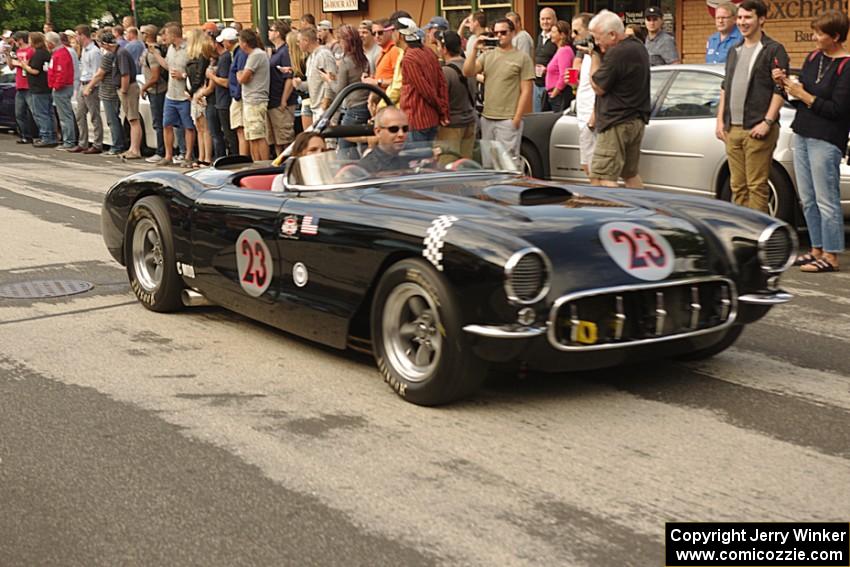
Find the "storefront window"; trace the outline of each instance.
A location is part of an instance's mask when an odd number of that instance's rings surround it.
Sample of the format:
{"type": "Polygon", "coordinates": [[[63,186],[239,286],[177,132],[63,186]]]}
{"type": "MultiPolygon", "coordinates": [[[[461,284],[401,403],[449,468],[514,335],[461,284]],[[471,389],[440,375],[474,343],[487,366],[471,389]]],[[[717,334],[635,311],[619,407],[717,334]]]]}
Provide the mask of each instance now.
{"type": "Polygon", "coordinates": [[[290,7],[289,0],[267,0],[268,18],[271,21],[279,19],[290,20],[290,7]]]}
{"type": "Polygon", "coordinates": [[[233,0],[204,0],[203,5],[205,8],[206,20],[218,21],[225,20],[233,20],[233,0]]]}
{"type": "Polygon", "coordinates": [[[488,25],[490,25],[497,20],[505,17],[506,13],[513,10],[513,2],[509,1],[505,2],[497,0],[443,0],[441,3],[441,10],[442,14],[449,22],[452,29],[456,30],[460,24],[462,20],[472,13],[478,11],[483,11],[487,17],[488,25]]]}

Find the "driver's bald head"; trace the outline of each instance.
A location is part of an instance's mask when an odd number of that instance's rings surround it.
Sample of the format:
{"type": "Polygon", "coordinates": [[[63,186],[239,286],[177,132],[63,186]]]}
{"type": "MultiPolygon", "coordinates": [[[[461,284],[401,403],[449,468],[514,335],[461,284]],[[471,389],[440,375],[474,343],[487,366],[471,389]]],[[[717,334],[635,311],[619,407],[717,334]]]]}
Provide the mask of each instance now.
{"type": "Polygon", "coordinates": [[[405,113],[396,107],[388,107],[390,106],[379,109],[375,116],[374,121],[375,127],[378,128],[382,127],[389,123],[401,121],[406,124],[407,122],[407,118],[405,113]]]}

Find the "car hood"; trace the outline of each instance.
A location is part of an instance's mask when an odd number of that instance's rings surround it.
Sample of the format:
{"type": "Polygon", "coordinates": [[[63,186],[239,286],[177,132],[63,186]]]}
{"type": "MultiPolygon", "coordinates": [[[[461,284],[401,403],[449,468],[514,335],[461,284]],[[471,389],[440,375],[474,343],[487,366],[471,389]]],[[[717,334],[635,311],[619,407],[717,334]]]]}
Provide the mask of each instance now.
{"type": "MultiPolygon", "coordinates": [[[[602,243],[601,231],[613,223],[631,223],[648,228],[660,235],[670,244],[676,257],[674,275],[689,277],[724,271],[711,259],[720,253],[714,243],[707,240],[698,220],[677,211],[652,206],[646,202],[650,193],[639,191],[640,201],[632,202],[619,191],[587,186],[572,186],[514,177],[480,180],[458,178],[436,184],[432,181],[387,185],[362,197],[364,203],[384,208],[411,211],[431,219],[450,214],[458,219],[453,229],[456,245],[475,248],[477,253],[489,256],[498,263],[522,246],[534,246],[544,251],[554,266],[566,269],[586,269],[590,259],[597,268],[614,262],[602,243]],[[489,255],[482,252],[487,245],[494,249],[489,255]]],[[[624,283],[624,274],[616,270],[600,270],[596,275],[600,284],[624,283]]]]}

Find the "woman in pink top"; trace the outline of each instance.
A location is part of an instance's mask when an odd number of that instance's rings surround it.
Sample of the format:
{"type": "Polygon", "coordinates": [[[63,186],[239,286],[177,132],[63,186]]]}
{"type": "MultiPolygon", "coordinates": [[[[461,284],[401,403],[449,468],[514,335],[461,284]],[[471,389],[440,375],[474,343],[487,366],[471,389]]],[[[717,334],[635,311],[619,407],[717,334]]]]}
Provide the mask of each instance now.
{"type": "Polygon", "coordinates": [[[560,20],[551,28],[550,35],[551,41],[560,47],[547,66],[545,81],[545,87],[549,97],[549,102],[553,112],[562,112],[569,104],[572,99],[572,89],[565,82],[565,75],[572,66],[575,55],[573,49],[569,44],[571,32],[570,23],[560,20]]]}

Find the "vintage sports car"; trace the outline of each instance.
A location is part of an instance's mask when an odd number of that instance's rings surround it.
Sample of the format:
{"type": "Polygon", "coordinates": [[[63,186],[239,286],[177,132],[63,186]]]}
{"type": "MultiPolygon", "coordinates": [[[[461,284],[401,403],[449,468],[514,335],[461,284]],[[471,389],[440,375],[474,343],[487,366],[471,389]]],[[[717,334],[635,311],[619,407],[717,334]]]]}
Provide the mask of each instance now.
{"type": "MultiPolygon", "coordinates": [[[[653,67],[651,74],[652,115],[643,139],[640,168],[641,176],[647,188],[730,200],[729,173],[724,144],[715,137],[716,114],[719,102],[720,87],[724,72],[723,66],[702,64],[653,67]]],[[[580,165],[577,122],[574,111],[567,111],[562,116],[552,113],[529,114],[525,120],[522,151],[527,173],[536,177],[582,183],[588,180],[580,165]]],[[[769,206],[771,215],[789,222],[803,222],[799,212],[791,147],[793,108],[788,104],[780,113],[781,132],[774,155],[769,182],[771,190],[769,206]]],[[[850,218],[850,165],[841,164],[841,200],[845,218],[850,218]]]]}
{"type": "Polygon", "coordinates": [[[591,369],[657,358],[713,356],[731,345],[745,327],[791,297],[778,288],[779,277],[795,257],[795,236],[785,223],[751,210],[698,197],[631,190],[572,186],[523,177],[516,162],[499,145],[483,143],[478,154],[485,166],[442,148],[406,146],[395,168],[371,171],[333,151],[288,160],[281,166],[222,166],[185,174],[157,170],[130,175],[110,188],[103,204],[102,229],[107,249],[126,269],[134,293],[145,308],[163,312],[206,303],[216,304],[286,331],[336,348],[370,349],[385,380],[403,398],[417,404],[436,406],[473,393],[487,376],[490,363],[550,371],[591,369]]]}

